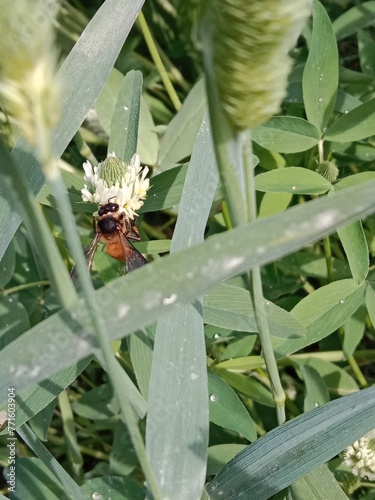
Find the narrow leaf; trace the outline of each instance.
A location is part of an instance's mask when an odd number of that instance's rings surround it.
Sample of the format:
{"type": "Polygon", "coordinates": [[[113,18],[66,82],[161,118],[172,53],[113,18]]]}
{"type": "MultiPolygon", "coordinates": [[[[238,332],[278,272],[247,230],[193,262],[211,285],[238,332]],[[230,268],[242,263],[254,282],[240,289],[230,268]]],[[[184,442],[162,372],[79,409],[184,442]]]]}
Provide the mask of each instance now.
{"type": "Polygon", "coordinates": [[[210,409],[210,420],[219,426],[233,430],[244,436],[250,441],[255,441],[257,437],[255,426],[248,412],[236,393],[227,383],[214,373],[210,371],[208,373],[210,409]]]}
{"type": "Polygon", "coordinates": [[[313,28],[311,45],[308,57],[303,74],[303,95],[306,113],[309,122],[315,126],[321,134],[327,126],[335,105],[338,83],[338,54],[335,36],[334,35],[332,25],[326,11],[320,2],[314,0],[313,5],[313,28]]]}
{"type": "Polygon", "coordinates": [[[111,125],[110,134],[110,138],[108,146],[108,153],[114,153],[118,157],[129,163],[132,157],[137,151],[137,135],[140,111],[140,104],[143,78],[141,71],[130,71],[124,78],[117,98],[111,125]]]}
{"type": "Polygon", "coordinates": [[[327,131],[324,136],[325,140],[339,142],[351,142],[363,139],[375,134],[375,97],[357,107],[353,110],[343,115],[337,120],[333,124],[327,131]]]}
{"type": "Polygon", "coordinates": [[[361,284],[366,279],[369,269],[369,253],[366,239],[361,221],[357,221],[350,225],[342,228],[337,231],[346,254],[352,274],[354,280],[357,284],[361,284]]]}

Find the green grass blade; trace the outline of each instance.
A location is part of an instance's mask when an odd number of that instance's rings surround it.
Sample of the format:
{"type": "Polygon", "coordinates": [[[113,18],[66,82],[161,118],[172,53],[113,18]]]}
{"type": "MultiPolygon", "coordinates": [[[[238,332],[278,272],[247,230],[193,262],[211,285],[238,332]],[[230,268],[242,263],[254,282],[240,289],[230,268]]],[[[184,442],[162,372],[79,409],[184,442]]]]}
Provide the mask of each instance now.
{"type": "Polygon", "coordinates": [[[348,10],[345,9],[342,15],[337,18],[333,23],[333,27],[337,40],[341,40],[357,33],[359,30],[372,25],[375,18],[375,2],[370,0],[366,2],[362,2],[348,10]]]}
{"type": "MultiPolygon", "coordinates": [[[[107,0],[97,12],[64,62],[59,71],[58,76],[64,83],[62,97],[62,117],[58,125],[53,132],[53,148],[55,156],[60,157],[86,116],[100,92],[142,5],[145,0],[107,0]]],[[[28,181],[34,193],[38,193],[44,181],[35,152],[27,145],[23,139],[19,139],[12,153],[21,166],[28,181]]],[[[10,204],[0,197],[0,260],[21,221],[17,214],[12,211],[10,204]]],[[[0,155],[0,165],[4,160],[0,155]]]]}
{"type": "Polygon", "coordinates": [[[215,479],[206,486],[206,490],[212,500],[237,500],[242,494],[244,498],[253,498],[259,500],[264,500],[291,484],[315,468],[329,460],[357,439],[374,428],[375,386],[336,400],[316,409],[295,418],[279,427],[274,429],[241,452],[219,472],[215,479]]]}
{"type": "Polygon", "coordinates": [[[204,83],[203,78],[193,87],[180,110],[169,124],[160,143],[160,148],[158,162],[162,171],[170,168],[191,154],[206,108],[206,101],[204,83]]]}
{"type": "Polygon", "coordinates": [[[129,163],[132,157],[137,152],[137,143],[138,127],[140,111],[140,102],[141,98],[143,77],[141,71],[130,71],[125,77],[122,83],[117,99],[111,124],[110,138],[108,146],[108,153],[114,153],[120,158],[129,163]]]}
{"type": "MultiPolygon", "coordinates": [[[[96,291],[97,300],[107,327],[109,340],[124,336],[151,323],[177,305],[189,303],[215,286],[236,275],[242,273],[252,267],[264,265],[320,239],[335,230],[375,211],[374,190],[375,182],[371,181],[340,192],[333,196],[317,199],[289,209],[285,212],[207,239],[204,243],[163,258],[112,282],[104,288],[96,291]]],[[[90,315],[80,299],[70,314],[65,311],[59,312],[34,327],[0,351],[0,403],[6,398],[7,388],[15,385],[21,390],[40,380],[47,379],[51,375],[93,352],[97,345],[92,333],[90,315]]],[[[289,339],[285,345],[293,344],[301,340],[289,339]]]]}
{"type": "Polygon", "coordinates": [[[85,500],[85,497],[78,486],[59,463],[47,449],[28,426],[25,423],[17,432],[36,455],[41,459],[43,463],[56,477],[60,481],[68,495],[77,500],[85,500]]]}
{"type": "Polygon", "coordinates": [[[308,474],[291,485],[289,491],[292,500],[306,500],[307,498],[310,500],[323,500],[328,498],[331,500],[349,500],[329,469],[326,465],[324,465],[313,470],[308,474]]]}
{"type": "MultiPolygon", "coordinates": [[[[159,321],[156,332],[149,395],[149,407],[146,431],[146,445],[149,458],[157,476],[164,497],[184,499],[199,497],[203,488],[206,472],[206,458],[208,438],[208,396],[206,358],[201,300],[197,299],[193,304],[183,305],[159,321]]],[[[206,222],[210,211],[218,180],[216,165],[209,129],[206,116],[202,123],[187,174],[179,209],[179,215],[172,241],[172,252],[203,241],[206,222]]],[[[172,295],[170,301],[175,302],[172,295]]],[[[190,279],[188,273],[186,279],[190,279]]]]}

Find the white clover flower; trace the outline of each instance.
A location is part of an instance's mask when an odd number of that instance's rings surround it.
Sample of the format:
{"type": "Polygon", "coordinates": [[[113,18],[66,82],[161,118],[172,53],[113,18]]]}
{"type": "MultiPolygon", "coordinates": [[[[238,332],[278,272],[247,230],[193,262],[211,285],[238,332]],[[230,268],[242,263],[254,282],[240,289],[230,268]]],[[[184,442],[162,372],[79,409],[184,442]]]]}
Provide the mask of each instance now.
{"type": "Polygon", "coordinates": [[[352,468],[352,474],[357,477],[366,478],[371,481],[375,481],[375,429],[374,429],[347,448],[344,452],[344,464],[352,468]]]}
{"type": "MultiPolygon", "coordinates": [[[[112,202],[116,203],[120,206],[120,210],[125,213],[128,219],[134,219],[137,215],[136,211],[144,204],[142,200],[146,198],[149,187],[149,181],[146,177],[149,170],[147,166],[142,169],[139,155],[135,154],[128,165],[111,152],[106,159],[97,166],[93,167],[89,161],[86,161],[83,166],[85,172],[84,179],[87,183],[81,191],[83,201],[103,205],[112,202]]],[[[97,215],[96,211],[93,216],[97,215]]]]}

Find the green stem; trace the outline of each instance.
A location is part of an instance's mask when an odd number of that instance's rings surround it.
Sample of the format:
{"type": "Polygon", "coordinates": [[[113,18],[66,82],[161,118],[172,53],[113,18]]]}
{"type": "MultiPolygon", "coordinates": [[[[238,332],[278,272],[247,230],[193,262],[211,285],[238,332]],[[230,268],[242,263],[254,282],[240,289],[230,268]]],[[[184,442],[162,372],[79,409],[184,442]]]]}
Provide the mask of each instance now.
{"type": "Polygon", "coordinates": [[[68,395],[66,389],[59,394],[58,398],[62,419],[64,437],[67,449],[67,452],[70,459],[76,480],[82,481],[83,477],[83,472],[82,468],[83,462],[83,458],[79,448],[75,427],[73,414],[68,395]]]}
{"type": "Polygon", "coordinates": [[[335,281],[334,270],[330,241],[329,236],[325,236],[323,240],[324,251],[327,270],[328,280],[331,283],[335,281]]]}
{"type": "MultiPolygon", "coordinates": [[[[263,293],[260,267],[257,266],[252,269],[251,274],[250,291],[253,303],[255,319],[257,324],[259,337],[262,348],[262,352],[265,362],[270,381],[271,389],[276,406],[277,420],[280,426],[285,420],[285,395],[282,387],[276,360],[272,346],[264,298],[263,293]]],[[[254,174],[254,158],[250,133],[246,132],[241,137],[243,145],[244,159],[244,170],[246,182],[246,198],[247,216],[249,222],[255,222],[257,217],[256,196],[254,174]]]]}
{"type": "Polygon", "coordinates": [[[152,58],[159,73],[162,81],[169,96],[174,106],[177,111],[181,108],[182,104],[172,84],[168,74],[164,66],[151,33],[149,29],[145,18],[142,12],[140,10],[137,21],[142,32],[146,43],[152,58]]]}
{"type": "Polygon", "coordinates": [[[50,285],[50,281],[46,280],[42,280],[42,281],[33,282],[31,283],[27,283],[10,288],[1,291],[1,295],[6,296],[13,294],[26,289],[35,287],[40,286],[48,286],[50,285]]]}

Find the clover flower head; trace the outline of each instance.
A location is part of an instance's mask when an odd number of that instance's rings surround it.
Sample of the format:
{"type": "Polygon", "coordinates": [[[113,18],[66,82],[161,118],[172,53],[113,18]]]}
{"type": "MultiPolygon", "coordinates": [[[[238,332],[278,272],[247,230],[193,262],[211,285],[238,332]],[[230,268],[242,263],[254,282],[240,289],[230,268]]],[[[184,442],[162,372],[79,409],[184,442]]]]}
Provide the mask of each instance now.
{"type": "Polygon", "coordinates": [[[351,467],[353,475],[358,477],[365,478],[371,481],[375,481],[375,429],[374,429],[347,448],[344,452],[344,464],[351,467]]]}
{"type": "MultiPolygon", "coordinates": [[[[87,183],[81,191],[83,201],[93,203],[100,205],[105,205],[110,201],[116,203],[120,206],[120,211],[124,212],[128,219],[134,219],[137,215],[136,211],[144,204],[143,200],[146,198],[149,187],[149,180],[146,176],[149,170],[148,167],[141,168],[140,157],[136,153],[132,158],[129,165],[111,153],[106,159],[97,166],[93,167],[89,161],[86,161],[83,166],[85,172],[84,179],[87,183]]],[[[97,212],[93,214],[96,216],[97,212]]]]}

